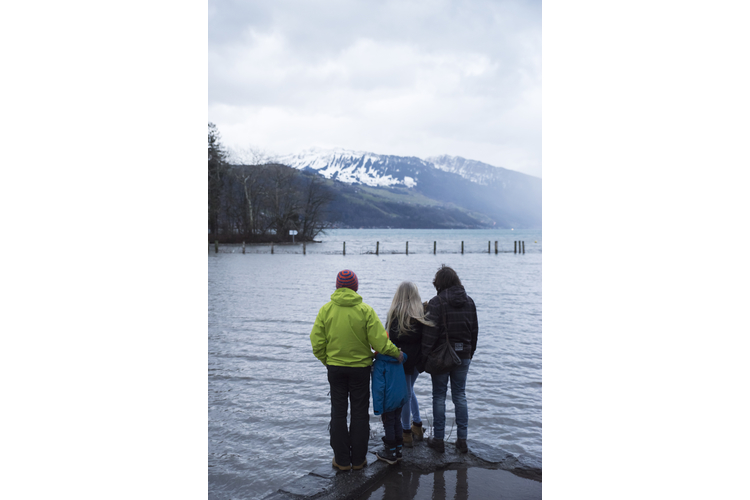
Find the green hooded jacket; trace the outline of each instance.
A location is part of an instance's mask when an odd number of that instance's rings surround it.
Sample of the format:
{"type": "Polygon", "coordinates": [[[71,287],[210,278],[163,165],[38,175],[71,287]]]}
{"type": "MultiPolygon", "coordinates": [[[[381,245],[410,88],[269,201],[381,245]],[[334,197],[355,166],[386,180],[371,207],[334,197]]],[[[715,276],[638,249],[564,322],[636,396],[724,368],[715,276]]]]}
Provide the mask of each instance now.
{"type": "Polygon", "coordinates": [[[384,327],[372,308],[362,301],[362,297],[349,288],[341,287],[331,295],[331,301],[320,308],[311,332],[310,338],[314,355],[325,365],[360,367],[371,366],[373,354],[370,347],[385,355],[398,357],[399,350],[388,338],[384,327]]]}

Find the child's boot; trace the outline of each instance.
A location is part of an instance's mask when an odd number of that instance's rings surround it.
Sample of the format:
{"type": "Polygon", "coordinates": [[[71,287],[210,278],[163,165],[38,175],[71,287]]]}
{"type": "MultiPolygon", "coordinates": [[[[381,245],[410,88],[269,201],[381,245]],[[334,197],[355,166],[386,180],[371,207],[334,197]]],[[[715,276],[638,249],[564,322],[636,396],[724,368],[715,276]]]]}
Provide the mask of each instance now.
{"type": "Polygon", "coordinates": [[[396,450],[396,445],[395,441],[384,441],[384,447],[382,451],[380,450],[376,452],[377,459],[384,461],[389,464],[392,465],[397,463],[396,450]]]}
{"type": "Polygon", "coordinates": [[[403,457],[402,454],[403,443],[404,443],[403,439],[397,439],[396,442],[396,457],[397,461],[401,461],[403,457]]]}

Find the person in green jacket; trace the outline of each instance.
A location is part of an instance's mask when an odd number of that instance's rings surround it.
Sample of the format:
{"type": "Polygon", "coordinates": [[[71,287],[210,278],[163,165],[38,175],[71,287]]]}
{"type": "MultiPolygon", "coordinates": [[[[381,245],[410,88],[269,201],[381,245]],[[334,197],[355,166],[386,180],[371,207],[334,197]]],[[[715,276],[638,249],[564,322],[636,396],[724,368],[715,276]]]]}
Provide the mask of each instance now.
{"type": "Polygon", "coordinates": [[[372,308],[363,302],[361,296],[357,294],[358,282],[356,274],[348,269],[337,274],[336,290],[331,296],[331,301],[320,308],[310,335],[313,353],[327,368],[331,399],[330,443],[334,453],[333,466],[341,470],[360,469],[367,464],[366,456],[370,430],[369,425],[370,376],[373,355],[372,349],[383,354],[402,360],[403,356],[398,348],[390,341],[380,320],[372,308]],[[347,427],[348,400],[351,399],[351,426],[347,427]]]}

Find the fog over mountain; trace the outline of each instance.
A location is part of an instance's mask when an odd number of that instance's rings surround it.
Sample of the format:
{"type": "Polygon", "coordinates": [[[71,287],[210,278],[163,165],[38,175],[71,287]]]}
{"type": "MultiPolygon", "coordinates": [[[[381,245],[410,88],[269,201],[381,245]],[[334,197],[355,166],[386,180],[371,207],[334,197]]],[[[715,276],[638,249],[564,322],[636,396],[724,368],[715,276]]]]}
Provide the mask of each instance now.
{"type": "Polygon", "coordinates": [[[338,149],[311,149],[298,154],[284,156],[274,159],[279,163],[298,169],[315,172],[327,179],[350,186],[337,188],[340,194],[333,204],[338,213],[349,214],[348,219],[340,221],[345,225],[352,226],[364,225],[357,221],[358,215],[370,211],[387,213],[388,217],[371,217],[367,220],[382,219],[380,223],[368,223],[367,226],[410,227],[423,227],[414,224],[423,224],[427,227],[518,227],[541,228],[541,179],[518,172],[463,158],[444,155],[424,159],[338,149]],[[365,193],[370,197],[370,207],[360,202],[365,193]],[[359,205],[356,210],[351,207],[352,203],[359,205]],[[357,190],[354,186],[359,186],[366,191],[357,190]],[[381,222],[390,220],[392,224],[381,222]]]}

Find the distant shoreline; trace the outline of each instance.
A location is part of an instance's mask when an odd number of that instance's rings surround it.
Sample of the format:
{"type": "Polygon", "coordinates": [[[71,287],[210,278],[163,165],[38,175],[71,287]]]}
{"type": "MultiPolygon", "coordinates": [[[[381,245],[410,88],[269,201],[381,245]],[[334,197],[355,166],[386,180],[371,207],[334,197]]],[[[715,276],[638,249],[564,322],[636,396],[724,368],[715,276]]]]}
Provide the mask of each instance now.
{"type": "MultiPolygon", "coordinates": [[[[327,231],[342,230],[368,230],[387,231],[392,230],[396,231],[411,230],[425,231],[428,230],[443,231],[447,230],[466,231],[507,231],[511,230],[526,231],[542,230],[542,228],[532,228],[518,227],[514,228],[494,227],[485,228],[473,227],[455,227],[451,228],[441,227],[405,227],[332,227],[327,231]]],[[[290,240],[273,239],[255,240],[251,241],[248,239],[243,240],[243,236],[221,236],[217,237],[209,235],[208,239],[208,243],[212,245],[218,240],[218,244],[259,245],[266,245],[270,244],[279,245],[288,245],[306,243],[322,243],[322,240],[303,240],[297,237],[294,242],[290,240]]]]}
{"type": "MultiPolygon", "coordinates": [[[[321,240],[303,241],[272,241],[236,242],[237,241],[222,242],[222,240],[218,240],[220,245],[231,245],[242,246],[243,243],[247,246],[271,245],[269,244],[277,245],[286,245],[290,246],[295,245],[295,246],[304,243],[308,244],[313,243],[318,244],[323,242],[321,240]]],[[[213,245],[216,243],[213,241],[209,241],[209,245],[213,245]]]]}

